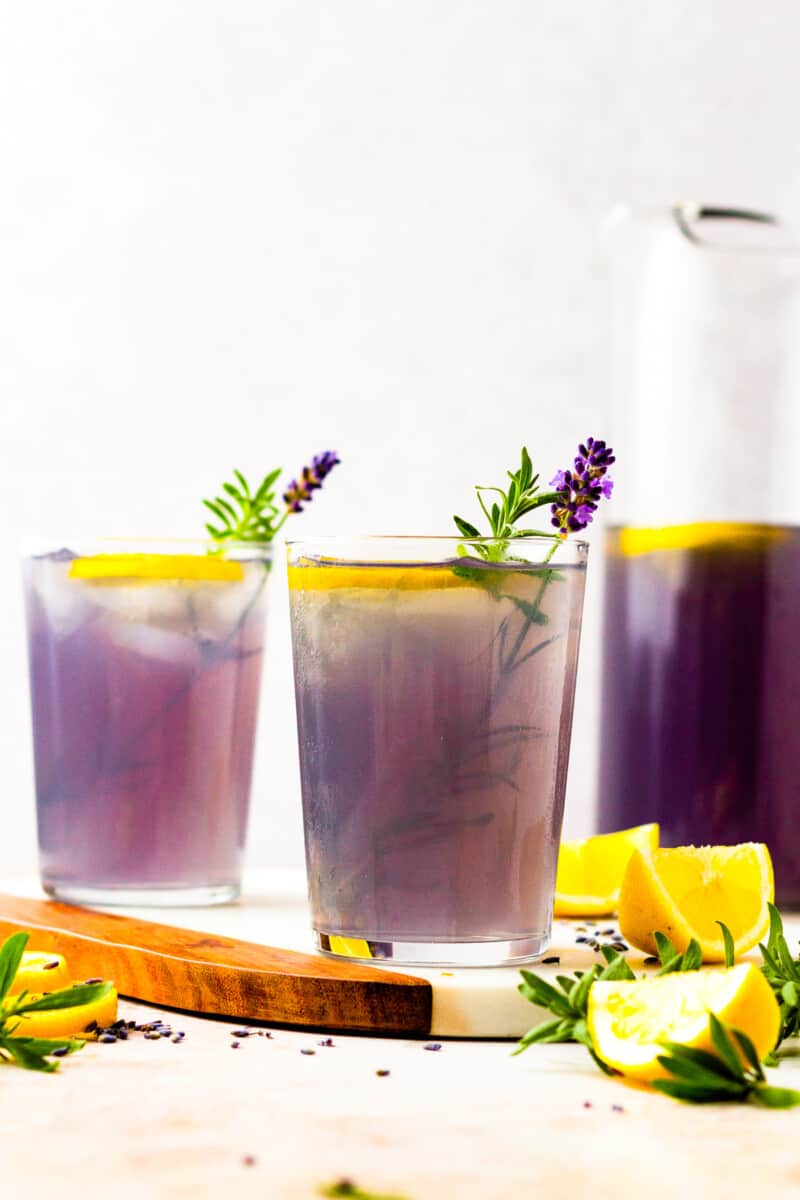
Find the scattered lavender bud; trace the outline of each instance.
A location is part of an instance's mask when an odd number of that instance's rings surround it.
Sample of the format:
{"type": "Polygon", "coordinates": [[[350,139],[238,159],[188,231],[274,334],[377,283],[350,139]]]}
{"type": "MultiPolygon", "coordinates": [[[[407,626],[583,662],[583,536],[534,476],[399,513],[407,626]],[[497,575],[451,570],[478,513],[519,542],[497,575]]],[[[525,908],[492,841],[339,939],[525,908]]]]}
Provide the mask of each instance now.
{"type": "Polygon", "coordinates": [[[238,1049],[240,1046],[240,1042],[237,1040],[235,1040],[230,1043],[230,1048],[234,1049],[238,1049]]]}
{"type": "Polygon", "coordinates": [[[387,1069],[377,1069],[375,1072],[376,1076],[381,1077],[386,1077],[390,1075],[390,1071],[387,1069]]]}
{"type": "Polygon", "coordinates": [[[311,1048],[301,1048],[300,1053],[304,1055],[310,1056],[315,1054],[315,1050],[311,1048]]]}
{"type": "Polygon", "coordinates": [[[542,964],[559,964],[561,960],[559,955],[553,955],[544,958],[541,960],[542,964]]]}
{"type": "Polygon", "coordinates": [[[442,1047],[441,1043],[432,1042],[424,1045],[423,1049],[427,1051],[440,1051],[442,1047]]]}
{"type": "Polygon", "coordinates": [[[65,1057],[69,1052],[69,1048],[65,1046],[66,1047],[59,1047],[53,1050],[52,1054],[56,1057],[65,1057]]]}

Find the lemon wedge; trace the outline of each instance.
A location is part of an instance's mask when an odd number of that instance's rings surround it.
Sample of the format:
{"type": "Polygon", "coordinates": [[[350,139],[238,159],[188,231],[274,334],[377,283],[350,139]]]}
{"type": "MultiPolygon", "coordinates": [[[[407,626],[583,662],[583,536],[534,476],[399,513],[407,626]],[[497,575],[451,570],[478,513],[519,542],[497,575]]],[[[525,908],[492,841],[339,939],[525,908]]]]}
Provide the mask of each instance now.
{"type": "Polygon", "coordinates": [[[672,1041],[713,1052],[709,1026],[709,1012],[747,1034],[762,1060],[774,1047],[780,1031],[780,1010],[772,991],[760,969],[753,963],[741,963],[728,970],[706,970],[682,972],[636,981],[597,981],[591,987],[588,1000],[587,1023],[597,1054],[604,1062],[626,1075],[643,1080],[665,1077],[667,1073],[657,1061],[657,1056],[664,1053],[663,1041],[672,1041]]]}
{"type": "Polygon", "coordinates": [[[659,842],[659,825],[651,823],[604,835],[597,835],[581,841],[562,842],[559,850],[554,910],[556,917],[605,915],[616,911],[622,879],[633,850],[651,851],[657,849],[659,842]]]}
{"type": "Polygon", "coordinates": [[[71,980],[65,959],[61,955],[38,951],[25,951],[7,995],[13,996],[25,991],[37,994],[59,990],[70,985],[71,980]]]}
{"type": "Polygon", "coordinates": [[[718,922],[723,922],[731,931],[737,956],[752,948],[765,934],[769,925],[768,903],[775,897],[772,864],[767,847],[759,842],[730,846],[693,846],[633,852],[627,865],[621,887],[618,912],[620,931],[630,944],[650,954],[658,952],[653,932],[660,931],[669,937],[679,952],[684,952],[693,937],[698,942],[705,962],[723,962],[725,957],[724,943],[718,922]]]}
{"type": "Polygon", "coordinates": [[[17,1022],[13,1030],[13,1036],[25,1036],[47,1038],[54,1038],[70,1036],[81,1036],[94,1021],[100,1029],[112,1025],[117,1018],[118,1002],[116,989],[112,988],[107,994],[94,1001],[72,1007],[31,1013],[15,1018],[17,1022]]]}
{"type": "Polygon", "coordinates": [[[68,576],[95,585],[139,585],[160,582],[200,582],[223,583],[240,581],[244,577],[243,564],[212,555],[122,554],[101,554],[73,559],[68,576]]]}

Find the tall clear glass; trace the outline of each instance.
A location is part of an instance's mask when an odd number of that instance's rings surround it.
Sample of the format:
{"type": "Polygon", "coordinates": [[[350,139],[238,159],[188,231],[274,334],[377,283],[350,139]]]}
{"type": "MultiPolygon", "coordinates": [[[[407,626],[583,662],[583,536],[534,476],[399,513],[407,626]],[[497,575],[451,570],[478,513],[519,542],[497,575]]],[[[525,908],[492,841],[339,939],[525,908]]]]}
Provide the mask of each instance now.
{"type": "Polygon", "coordinates": [[[289,579],[307,865],[313,925],[319,949],[335,954],[418,963],[477,965],[511,962],[538,955],[548,945],[567,767],[587,553],[585,542],[557,543],[545,537],[514,540],[510,561],[495,563],[464,556],[458,538],[309,539],[289,544],[289,579]]]}
{"type": "Polygon", "coordinates": [[[202,542],[75,541],[39,547],[24,560],[37,810],[42,884],[49,894],[77,903],[165,905],[220,903],[238,895],[245,838],[260,682],[270,548],[248,544],[227,547],[223,556],[202,542]]]}
{"type": "Polygon", "coordinates": [[[615,510],[621,524],[609,531],[606,580],[599,814],[601,831],[658,820],[664,845],[766,841],[774,860],[778,902],[800,905],[800,743],[796,717],[800,697],[800,492],[795,483],[800,452],[800,261],[797,244],[766,214],[679,204],[661,213],[633,214],[620,223],[613,258],[616,299],[615,392],[619,418],[613,437],[619,463],[615,510]]]}

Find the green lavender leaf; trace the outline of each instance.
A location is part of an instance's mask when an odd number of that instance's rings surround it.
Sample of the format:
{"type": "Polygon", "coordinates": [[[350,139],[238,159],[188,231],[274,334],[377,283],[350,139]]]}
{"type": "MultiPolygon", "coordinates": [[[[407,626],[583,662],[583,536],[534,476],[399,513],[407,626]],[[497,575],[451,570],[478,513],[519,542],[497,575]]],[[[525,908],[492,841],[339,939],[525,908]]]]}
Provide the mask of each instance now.
{"type": "Polygon", "coordinates": [[[17,1016],[32,1012],[53,1011],[84,1005],[104,997],[112,990],[112,984],[107,981],[96,984],[77,984],[51,993],[47,993],[30,1001],[20,996],[20,1002],[9,1010],[9,1015],[17,1016]]]}
{"type": "Polygon", "coordinates": [[[749,1097],[755,1102],[769,1108],[788,1108],[800,1105],[800,1094],[797,1090],[767,1085],[753,1088],[749,1097]]]}
{"type": "Polygon", "coordinates": [[[8,937],[0,949],[0,1002],[6,997],[16,975],[26,946],[29,939],[29,933],[19,932],[8,937]]]}
{"type": "Polygon", "coordinates": [[[407,1198],[398,1194],[376,1193],[362,1189],[353,1180],[343,1179],[330,1184],[319,1186],[318,1195],[329,1198],[349,1198],[349,1200],[407,1200],[407,1198]]]}
{"type": "Polygon", "coordinates": [[[733,937],[730,930],[724,922],[717,921],[722,933],[724,946],[725,961],[725,965],[728,969],[733,966],[735,961],[735,945],[733,937]]]}

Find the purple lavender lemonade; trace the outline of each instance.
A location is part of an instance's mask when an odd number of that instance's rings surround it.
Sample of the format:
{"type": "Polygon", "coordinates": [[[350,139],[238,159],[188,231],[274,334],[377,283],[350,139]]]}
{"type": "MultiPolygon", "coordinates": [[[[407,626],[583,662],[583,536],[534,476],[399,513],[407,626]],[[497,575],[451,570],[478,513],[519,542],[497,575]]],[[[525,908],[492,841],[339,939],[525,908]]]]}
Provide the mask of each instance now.
{"type": "Polygon", "coordinates": [[[201,903],[230,899],[238,893],[247,817],[262,654],[267,572],[263,548],[246,547],[239,561],[204,554],[118,553],[77,557],[69,551],[26,559],[25,573],[37,806],[42,881],[45,890],[66,900],[105,903],[201,903]]]}
{"type": "MultiPolygon", "coordinates": [[[[585,544],[559,546],[560,561],[545,567],[541,545],[534,549],[540,561],[497,564],[443,557],[440,544],[433,547],[433,561],[403,562],[407,540],[378,539],[365,546],[361,561],[316,555],[303,545],[290,548],[289,577],[307,860],[313,923],[319,946],[337,952],[418,961],[485,963],[528,957],[543,950],[549,937],[557,853],[562,816],[585,572],[585,544]],[[389,562],[368,561],[377,552],[388,554],[389,562]]],[[[423,559],[432,546],[416,543],[423,559]]]]}
{"type": "Polygon", "coordinates": [[[784,526],[720,523],[648,529],[623,528],[610,531],[605,600],[603,729],[601,738],[600,823],[603,832],[651,821],[659,822],[663,845],[766,842],[774,862],[777,903],[792,907],[800,906],[800,616],[800,529],[784,526]]]}

